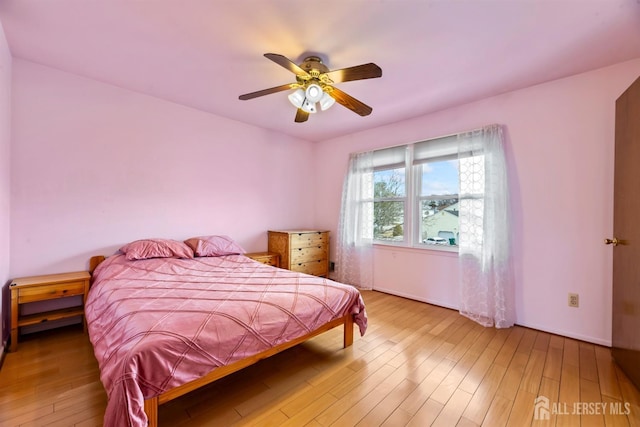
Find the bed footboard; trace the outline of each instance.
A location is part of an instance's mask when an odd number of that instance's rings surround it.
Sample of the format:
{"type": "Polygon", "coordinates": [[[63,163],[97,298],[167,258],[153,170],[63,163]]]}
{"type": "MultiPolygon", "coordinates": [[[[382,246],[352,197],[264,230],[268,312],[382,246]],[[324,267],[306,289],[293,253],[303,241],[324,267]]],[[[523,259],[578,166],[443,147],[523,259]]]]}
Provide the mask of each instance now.
{"type": "Polygon", "coordinates": [[[144,400],[144,410],[147,416],[148,420],[148,427],[158,427],[158,396],[144,400]]]}
{"type": "Polygon", "coordinates": [[[144,400],[144,410],[148,418],[148,427],[158,427],[158,409],[159,405],[167,402],[199,388],[216,380],[254,364],[261,360],[281,352],[285,350],[308,340],[320,334],[339,326],[344,325],[343,338],[343,344],[345,349],[353,344],[354,333],[353,335],[354,321],[352,315],[348,314],[343,317],[335,320],[326,324],[314,331],[290,342],[285,343],[250,357],[216,369],[207,375],[201,378],[167,391],[160,395],[144,400]]]}

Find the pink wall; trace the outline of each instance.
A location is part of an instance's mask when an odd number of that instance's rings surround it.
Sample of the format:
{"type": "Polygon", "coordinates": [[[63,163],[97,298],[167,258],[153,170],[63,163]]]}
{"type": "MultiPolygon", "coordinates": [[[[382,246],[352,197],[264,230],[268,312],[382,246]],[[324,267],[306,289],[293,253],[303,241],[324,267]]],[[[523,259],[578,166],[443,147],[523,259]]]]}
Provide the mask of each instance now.
{"type": "Polygon", "coordinates": [[[9,327],[3,314],[8,303],[8,282],[10,278],[9,268],[10,262],[10,145],[11,97],[11,82],[12,60],[10,51],[0,22],[0,357],[2,352],[9,327]]]}
{"type": "MultiPolygon", "coordinates": [[[[640,74],[640,59],[532,87],[413,119],[324,142],[316,147],[315,161],[318,173],[318,198],[325,202],[318,206],[317,217],[323,219],[320,226],[336,231],[339,212],[341,187],[349,153],[421,140],[477,128],[485,124],[500,123],[506,127],[508,160],[510,164],[515,243],[513,252],[517,274],[517,323],[531,327],[606,345],[611,343],[611,314],[612,260],[611,248],[602,243],[612,232],[614,125],[615,100],[640,74]],[[568,292],[580,293],[580,308],[567,307],[568,292]]],[[[451,307],[458,306],[456,256],[409,249],[380,248],[375,251],[375,288],[451,307]]]]}
{"type": "Polygon", "coordinates": [[[11,202],[11,255],[10,272],[12,277],[86,269],[90,255],[112,254],[124,243],[140,238],[161,237],[180,239],[206,234],[229,234],[249,251],[266,250],[266,230],[272,228],[313,226],[315,197],[310,189],[313,183],[312,144],[271,132],[18,59],[13,60],[13,136],[11,158],[12,197],[11,202]]]}

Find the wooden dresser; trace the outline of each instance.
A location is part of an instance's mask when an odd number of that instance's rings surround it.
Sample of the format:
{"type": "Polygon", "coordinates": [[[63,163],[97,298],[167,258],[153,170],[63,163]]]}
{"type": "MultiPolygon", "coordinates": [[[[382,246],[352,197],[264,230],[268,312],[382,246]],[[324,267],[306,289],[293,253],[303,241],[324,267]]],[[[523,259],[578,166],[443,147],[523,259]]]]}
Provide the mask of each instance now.
{"type": "Polygon", "coordinates": [[[280,267],[286,269],[313,275],[328,277],[329,267],[329,231],[307,230],[287,230],[285,231],[268,231],[268,251],[279,254],[280,258],[280,267]]]}

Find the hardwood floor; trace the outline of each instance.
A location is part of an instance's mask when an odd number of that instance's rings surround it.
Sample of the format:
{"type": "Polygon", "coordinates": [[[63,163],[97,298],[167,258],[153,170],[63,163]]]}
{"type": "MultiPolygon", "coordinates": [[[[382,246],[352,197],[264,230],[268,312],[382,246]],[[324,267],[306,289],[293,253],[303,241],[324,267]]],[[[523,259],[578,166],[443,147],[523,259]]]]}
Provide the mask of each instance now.
{"type": "MultiPolygon", "coordinates": [[[[612,361],[608,348],[521,327],[499,330],[481,327],[451,310],[375,292],[363,292],[369,315],[369,328],[365,337],[356,336],[354,345],[346,350],[341,348],[342,330],[334,330],[160,407],[160,426],[461,426],[640,426],[640,393],[612,361]],[[541,413],[548,409],[549,420],[538,420],[533,416],[537,397],[548,399],[548,407],[540,400],[541,413]]],[[[7,354],[0,375],[0,426],[101,426],[106,399],[88,337],[76,326],[23,337],[16,352],[7,354]]]]}

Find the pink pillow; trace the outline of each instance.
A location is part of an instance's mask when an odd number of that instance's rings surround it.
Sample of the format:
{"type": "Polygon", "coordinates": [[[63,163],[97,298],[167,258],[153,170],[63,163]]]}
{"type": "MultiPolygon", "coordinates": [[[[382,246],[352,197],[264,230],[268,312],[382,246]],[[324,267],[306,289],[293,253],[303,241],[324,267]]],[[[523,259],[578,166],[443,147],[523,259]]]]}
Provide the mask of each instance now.
{"type": "Polygon", "coordinates": [[[246,251],[235,242],[234,240],[227,236],[204,236],[191,238],[184,241],[194,252],[196,257],[211,257],[238,254],[244,254],[246,251]]]}
{"type": "Polygon", "coordinates": [[[119,250],[126,255],[127,260],[139,260],[153,258],[187,258],[189,259],[194,257],[193,252],[190,247],[179,241],[167,239],[143,239],[128,243],[119,250]]]}

